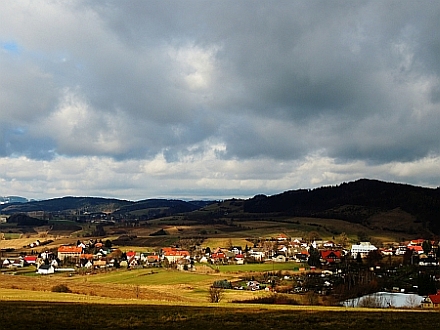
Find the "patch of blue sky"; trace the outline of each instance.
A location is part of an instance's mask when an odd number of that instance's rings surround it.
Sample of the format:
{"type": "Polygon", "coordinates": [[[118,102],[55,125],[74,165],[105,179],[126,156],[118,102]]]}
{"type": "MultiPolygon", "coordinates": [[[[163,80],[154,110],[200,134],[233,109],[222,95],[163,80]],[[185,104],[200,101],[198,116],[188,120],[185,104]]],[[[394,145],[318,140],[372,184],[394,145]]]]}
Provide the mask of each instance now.
{"type": "Polygon", "coordinates": [[[16,54],[20,54],[21,52],[21,47],[14,41],[2,41],[4,42],[0,42],[1,46],[2,49],[10,53],[16,54]]]}

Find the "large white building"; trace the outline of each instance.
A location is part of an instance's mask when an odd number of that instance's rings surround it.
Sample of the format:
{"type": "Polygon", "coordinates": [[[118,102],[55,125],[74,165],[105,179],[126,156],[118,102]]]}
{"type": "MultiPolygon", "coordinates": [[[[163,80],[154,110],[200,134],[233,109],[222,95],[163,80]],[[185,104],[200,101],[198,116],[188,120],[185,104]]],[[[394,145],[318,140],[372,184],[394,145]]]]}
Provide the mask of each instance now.
{"type": "Polygon", "coordinates": [[[372,251],[377,250],[377,247],[376,247],[369,242],[361,242],[358,244],[352,245],[351,252],[352,257],[355,258],[357,257],[358,253],[360,253],[362,258],[364,258],[372,251]]]}

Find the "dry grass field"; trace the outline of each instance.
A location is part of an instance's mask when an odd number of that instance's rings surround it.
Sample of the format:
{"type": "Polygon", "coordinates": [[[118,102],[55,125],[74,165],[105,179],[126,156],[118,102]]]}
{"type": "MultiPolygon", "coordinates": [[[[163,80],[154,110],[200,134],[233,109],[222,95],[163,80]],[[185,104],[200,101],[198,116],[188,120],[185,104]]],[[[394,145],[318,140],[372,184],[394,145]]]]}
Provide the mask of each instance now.
{"type": "Polygon", "coordinates": [[[21,300],[11,301],[0,300],[0,324],[2,329],[66,329],[189,329],[244,329],[253,330],[301,328],[299,329],[349,329],[390,330],[437,329],[440,318],[439,312],[410,312],[406,311],[348,310],[330,308],[267,306],[209,305],[153,304],[142,301],[121,301],[116,299],[80,301],[70,300],[67,294],[58,294],[60,298],[43,301],[38,299],[25,302],[21,300]]]}

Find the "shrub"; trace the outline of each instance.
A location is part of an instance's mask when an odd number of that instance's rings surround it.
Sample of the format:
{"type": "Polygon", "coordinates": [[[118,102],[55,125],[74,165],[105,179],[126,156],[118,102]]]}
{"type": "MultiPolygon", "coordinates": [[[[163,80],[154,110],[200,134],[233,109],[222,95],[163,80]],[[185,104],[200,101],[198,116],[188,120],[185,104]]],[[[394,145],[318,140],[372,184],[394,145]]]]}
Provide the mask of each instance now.
{"type": "Polygon", "coordinates": [[[211,286],[208,293],[208,301],[212,303],[219,303],[223,297],[224,289],[222,288],[217,288],[213,286],[211,286]]]}
{"type": "Polygon", "coordinates": [[[69,293],[73,292],[68,288],[68,286],[64,284],[60,284],[52,287],[51,291],[54,292],[65,293],[69,293]]]}
{"type": "Polygon", "coordinates": [[[231,289],[232,287],[232,283],[226,280],[216,280],[218,281],[214,281],[213,286],[214,288],[231,289]]]}
{"type": "Polygon", "coordinates": [[[289,295],[275,294],[270,294],[272,295],[245,300],[235,300],[232,302],[237,303],[245,303],[266,304],[270,304],[289,305],[298,305],[299,303],[294,298],[287,296],[289,295]]]}

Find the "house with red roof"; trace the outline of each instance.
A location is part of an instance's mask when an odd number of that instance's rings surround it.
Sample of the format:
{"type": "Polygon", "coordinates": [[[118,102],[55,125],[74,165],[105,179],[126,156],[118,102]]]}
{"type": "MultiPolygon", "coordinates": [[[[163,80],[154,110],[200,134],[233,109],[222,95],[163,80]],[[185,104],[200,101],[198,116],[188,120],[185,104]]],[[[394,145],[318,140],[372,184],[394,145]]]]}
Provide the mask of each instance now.
{"type": "Polygon", "coordinates": [[[37,256],[26,256],[22,259],[24,259],[25,263],[30,264],[31,264],[35,265],[37,260],[37,256]]]}
{"type": "Polygon", "coordinates": [[[287,241],[289,238],[286,234],[282,233],[280,234],[276,237],[277,242],[278,241],[287,241]]]}
{"type": "Polygon", "coordinates": [[[81,247],[75,246],[63,245],[58,248],[58,253],[57,255],[59,260],[63,261],[64,259],[69,258],[79,258],[83,251],[83,248],[81,247]]]}
{"type": "Polygon", "coordinates": [[[321,257],[321,261],[323,261],[325,263],[339,263],[341,260],[341,251],[339,250],[322,250],[320,251],[321,257]]]}
{"type": "Polygon", "coordinates": [[[438,290],[436,294],[430,295],[429,295],[423,300],[421,304],[422,308],[440,308],[440,290],[438,290]]]}
{"type": "Polygon", "coordinates": [[[423,246],[417,245],[411,245],[407,246],[408,249],[412,251],[417,253],[418,254],[423,254],[424,252],[423,248],[421,247],[423,246]]]}
{"type": "Polygon", "coordinates": [[[166,258],[170,263],[174,263],[183,258],[188,258],[191,256],[190,255],[189,251],[185,250],[179,250],[175,248],[163,248],[162,251],[164,260],[166,258]]]}

